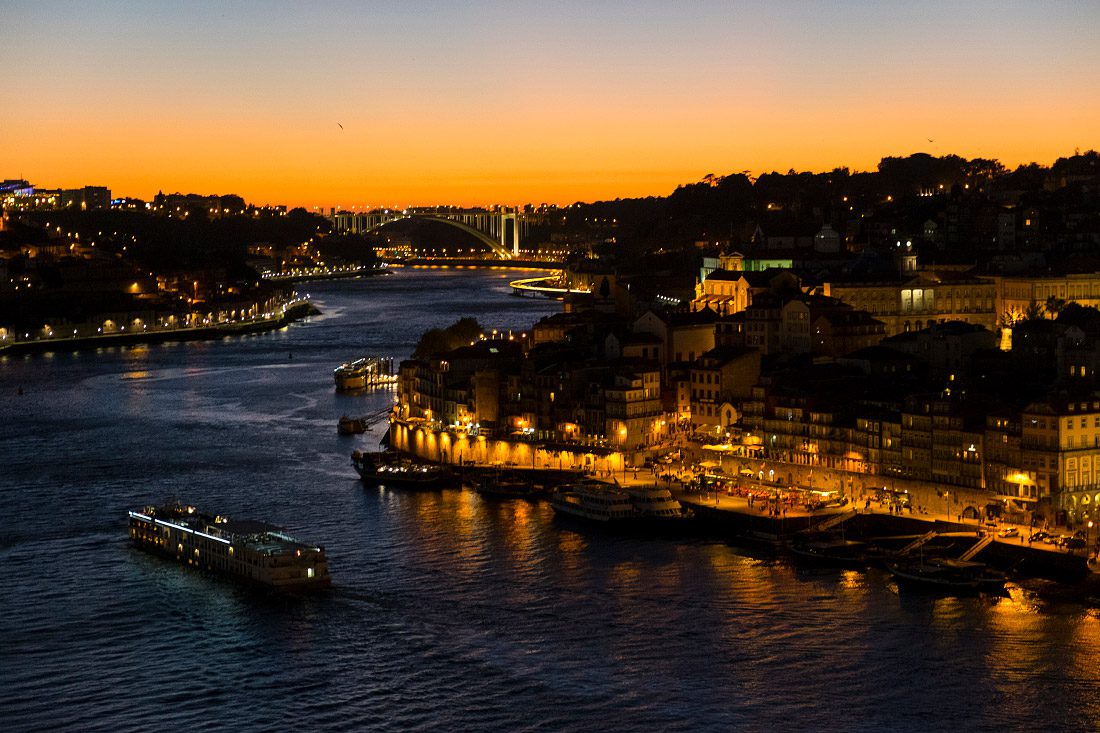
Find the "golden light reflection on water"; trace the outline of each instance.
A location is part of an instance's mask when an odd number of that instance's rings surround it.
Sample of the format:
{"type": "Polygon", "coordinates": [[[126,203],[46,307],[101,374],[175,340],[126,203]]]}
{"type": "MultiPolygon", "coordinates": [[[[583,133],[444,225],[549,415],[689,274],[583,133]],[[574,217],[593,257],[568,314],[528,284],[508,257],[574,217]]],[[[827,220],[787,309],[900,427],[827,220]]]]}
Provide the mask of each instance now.
{"type": "Polygon", "coordinates": [[[458,501],[454,502],[454,508],[457,521],[452,525],[460,535],[468,535],[472,528],[472,521],[475,517],[478,502],[477,495],[468,491],[458,492],[458,501]]]}
{"type": "Polygon", "coordinates": [[[571,556],[584,552],[588,548],[588,544],[580,533],[572,531],[562,531],[557,533],[559,551],[571,556]]]}
{"type": "MultiPolygon", "coordinates": [[[[608,587],[619,592],[628,592],[638,586],[641,578],[641,568],[637,562],[620,562],[613,565],[608,580],[608,587]]],[[[658,579],[649,576],[647,583],[654,583],[658,579]]],[[[655,573],[656,569],[651,569],[650,573],[655,573]]]]}
{"type": "MultiPolygon", "coordinates": [[[[1027,684],[1050,672],[1052,649],[1058,657],[1068,657],[1069,664],[1079,670],[1096,670],[1100,661],[1100,617],[1076,604],[1044,599],[1033,592],[1009,584],[1007,597],[997,599],[987,606],[983,638],[988,645],[985,660],[990,676],[1003,696],[1024,696],[1028,705],[1043,706],[1051,702],[1027,684]]],[[[1100,705],[1093,696],[1060,702],[1076,706],[1092,705],[1092,720],[1100,719],[1100,705]]]]}
{"type": "Polygon", "coordinates": [[[864,572],[855,570],[842,570],[838,581],[838,585],[841,589],[848,590],[867,590],[867,577],[864,572]]]}
{"type": "Polygon", "coordinates": [[[514,502],[513,521],[515,527],[522,530],[525,534],[529,531],[533,509],[532,505],[528,502],[524,501],[514,502]]]}
{"type": "MultiPolygon", "coordinates": [[[[505,504],[501,510],[508,516],[503,520],[504,534],[504,541],[507,547],[510,562],[516,567],[527,567],[536,562],[532,539],[534,525],[531,519],[533,508],[529,502],[523,501],[512,501],[505,504]]],[[[483,502],[483,507],[490,507],[483,502]]]]}

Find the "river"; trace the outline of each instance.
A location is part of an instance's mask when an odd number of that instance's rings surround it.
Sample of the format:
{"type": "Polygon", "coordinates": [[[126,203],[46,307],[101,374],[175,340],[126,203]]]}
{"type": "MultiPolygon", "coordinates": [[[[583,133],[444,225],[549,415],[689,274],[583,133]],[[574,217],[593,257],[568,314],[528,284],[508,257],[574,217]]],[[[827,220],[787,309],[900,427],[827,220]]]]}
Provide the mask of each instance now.
{"type": "Polygon", "coordinates": [[[471,314],[489,328],[524,330],[559,304],[509,295],[508,272],[404,269],[388,277],[303,284],[324,314],[268,334],[196,342],[0,358],[0,566],[5,585],[0,620],[0,717],[6,730],[604,731],[1093,729],[1100,717],[1100,612],[1078,604],[1046,601],[1015,587],[1008,598],[940,598],[902,594],[883,571],[809,571],[718,543],[615,537],[558,523],[546,503],[487,501],[461,490],[416,493],[363,489],[348,461],[353,448],[371,449],[379,435],[338,437],[336,418],[382,410],[393,394],[335,395],[330,370],[341,362],[367,353],[407,358],[421,331],[471,314]],[[175,496],[221,514],[269,520],[327,548],[335,587],[321,596],[280,600],[133,551],[126,541],[126,510],[175,496]]]}

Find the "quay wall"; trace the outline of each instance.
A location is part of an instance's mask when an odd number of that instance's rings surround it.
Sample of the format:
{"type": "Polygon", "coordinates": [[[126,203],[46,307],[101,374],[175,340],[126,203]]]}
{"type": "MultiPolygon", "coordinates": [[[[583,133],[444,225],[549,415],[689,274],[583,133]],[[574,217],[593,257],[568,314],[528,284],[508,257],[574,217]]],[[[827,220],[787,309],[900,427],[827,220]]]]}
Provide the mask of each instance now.
{"type": "Polygon", "coordinates": [[[427,461],[452,465],[503,466],[534,469],[581,470],[597,474],[624,475],[625,459],[619,452],[593,446],[571,445],[552,445],[476,435],[472,436],[463,431],[435,426],[424,423],[393,420],[390,426],[390,447],[427,461]]]}
{"type": "MultiPolygon", "coordinates": [[[[1100,583],[1089,567],[1085,555],[1028,543],[1017,538],[1006,538],[994,542],[982,550],[975,559],[1002,570],[1010,570],[1018,576],[1048,579],[1068,583],[1100,583]]],[[[765,536],[772,538],[777,549],[791,541],[797,532],[810,528],[829,515],[780,517],[772,517],[763,513],[708,506],[705,499],[679,497],[684,504],[691,507],[704,530],[737,544],[742,542],[752,545],[765,536]]],[[[973,537],[950,537],[951,555],[960,554],[976,542],[978,536],[975,526],[915,516],[867,513],[856,515],[845,523],[845,535],[848,539],[873,540],[880,546],[896,549],[914,537],[934,529],[940,532],[973,532],[973,537]]]]}

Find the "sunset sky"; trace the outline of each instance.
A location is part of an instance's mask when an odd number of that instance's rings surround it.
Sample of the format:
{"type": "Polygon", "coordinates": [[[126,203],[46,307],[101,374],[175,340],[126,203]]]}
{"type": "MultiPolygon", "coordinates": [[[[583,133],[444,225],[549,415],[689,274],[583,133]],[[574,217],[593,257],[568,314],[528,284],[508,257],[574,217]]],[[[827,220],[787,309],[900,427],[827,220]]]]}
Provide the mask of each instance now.
{"type": "Polygon", "coordinates": [[[239,193],[252,202],[310,206],[560,203],[669,193],[677,185],[713,173],[873,168],[882,156],[920,152],[997,158],[1010,167],[1100,147],[1100,2],[856,2],[486,2],[288,3],[30,2],[0,0],[0,61],[7,73],[0,101],[0,178],[24,177],[41,186],[107,185],[115,194],[148,198],[158,192],[239,193]]]}

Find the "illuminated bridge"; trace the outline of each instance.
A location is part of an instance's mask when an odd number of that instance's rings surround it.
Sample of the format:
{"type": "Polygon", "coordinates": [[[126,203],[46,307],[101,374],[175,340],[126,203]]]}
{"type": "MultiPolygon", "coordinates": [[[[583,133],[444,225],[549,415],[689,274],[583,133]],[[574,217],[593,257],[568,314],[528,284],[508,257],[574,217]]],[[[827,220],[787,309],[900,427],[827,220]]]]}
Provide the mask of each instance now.
{"type": "Polygon", "coordinates": [[[435,221],[445,223],[471,235],[489,247],[492,252],[502,259],[511,259],[518,256],[522,230],[526,229],[526,219],[515,210],[503,209],[461,209],[450,207],[437,208],[379,209],[368,212],[336,212],[331,217],[335,231],[344,233],[367,234],[397,221],[410,220],[435,221]]]}

